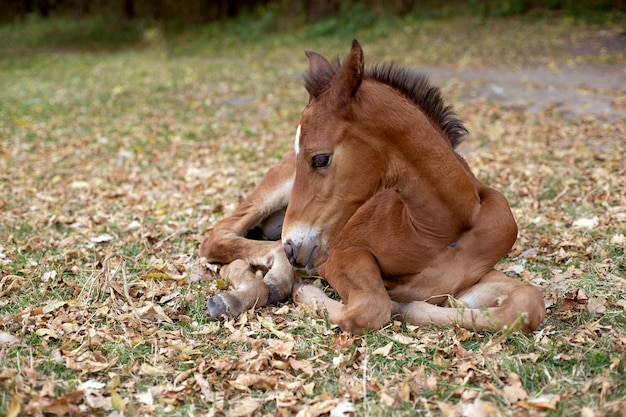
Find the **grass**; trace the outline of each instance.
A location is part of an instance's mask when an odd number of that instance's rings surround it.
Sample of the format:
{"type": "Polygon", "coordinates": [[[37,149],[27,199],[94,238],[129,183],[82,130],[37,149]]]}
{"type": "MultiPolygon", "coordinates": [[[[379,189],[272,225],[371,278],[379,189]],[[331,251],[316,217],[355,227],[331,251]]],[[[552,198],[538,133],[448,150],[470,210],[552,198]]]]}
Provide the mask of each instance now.
{"type": "MultiPolygon", "coordinates": [[[[311,48],[329,56],[345,53],[352,37],[360,39],[368,60],[453,68],[549,66],[625,63],[622,55],[595,48],[581,54],[576,47],[602,29],[616,35],[623,21],[611,14],[598,25],[557,14],[503,19],[413,16],[377,19],[365,16],[347,30],[340,19],[269,35],[252,26],[253,41],[241,32],[249,20],[173,33],[119,34],[119,41],[75,42],[57,31],[80,32],[80,21],[75,26],[37,21],[0,27],[0,45],[13,45],[0,52],[0,320],[0,414],[73,413],[147,415],[294,415],[307,406],[310,413],[349,400],[361,416],[483,414],[494,415],[620,415],[626,396],[624,246],[624,124],[595,117],[567,118],[547,110],[539,114],[462,96],[465,80],[451,79],[441,86],[472,130],[466,158],[478,176],[506,192],[521,229],[519,240],[501,268],[521,263],[520,279],[538,283],[549,303],[547,320],[535,334],[465,332],[454,328],[416,328],[394,321],[385,329],[359,337],[342,334],[323,319],[314,318],[290,302],[215,324],[205,317],[205,298],[219,290],[213,275],[195,258],[202,232],[228,213],[292,144],[293,131],[307,98],[299,75],[307,67],[302,50],[311,48]],[[589,230],[573,227],[576,219],[598,216],[598,224],[589,230]],[[520,256],[531,248],[536,255],[520,256]]],[[[619,92],[609,92],[619,106],[619,92]]]]}

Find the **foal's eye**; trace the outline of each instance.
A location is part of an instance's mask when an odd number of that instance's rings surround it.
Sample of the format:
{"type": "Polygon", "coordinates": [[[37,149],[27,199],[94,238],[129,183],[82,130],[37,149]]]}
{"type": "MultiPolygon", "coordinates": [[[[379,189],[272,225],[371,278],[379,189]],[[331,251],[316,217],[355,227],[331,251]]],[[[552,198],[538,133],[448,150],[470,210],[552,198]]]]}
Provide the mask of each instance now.
{"type": "Polygon", "coordinates": [[[314,168],[322,168],[328,166],[330,162],[331,156],[330,154],[320,154],[313,156],[311,162],[311,166],[314,168]]]}

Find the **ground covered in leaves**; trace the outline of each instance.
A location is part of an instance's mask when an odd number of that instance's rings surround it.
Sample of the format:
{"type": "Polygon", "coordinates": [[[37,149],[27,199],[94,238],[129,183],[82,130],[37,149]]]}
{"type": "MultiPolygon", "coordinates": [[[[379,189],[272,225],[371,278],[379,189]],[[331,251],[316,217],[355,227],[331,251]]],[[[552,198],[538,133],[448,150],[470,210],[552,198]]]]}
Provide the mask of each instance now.
{"type": "Polygon", "coordinates": [[[626,407],[626,240],[625,57],[623,23],[585,24],[554,16],[531,19],[386,20],[355,31],[350,37],[327,34],[322,26],[247,41],[231,33],[197,32],[168,39],[151,30],[144,46],[114,52],[4,51],[0,58],[0,413],[11,415],[216,415],[237,416],[468,415],[620,415],[626,407]],[[307,63],[302,50],[311,48],[329,56],[346,53],[353,35],[362,42],[368,62],[390,61],[427,67],[472,133],[460,149],[479,178],[505,192],[520,226],[519,240],[499,269],[542,288],[548,311],[546,322],[533,334],[470,332],[452,328],[415,328],[394,320],[384,329],[357,338],[344,333],[289,302],[221,322],[209,322],[205,313],[206,298],[224,286],[196,253],[203,231],[228,214],[292,144],[294,129],[307,97],[300,80],[307,63]],[[569,93],[567,99],[602,97],[604,109],[546,100],[555,85],[523,75],[538,68],[554,78],[573,71],[591,71],[619,83],[606,85],[566,82],[558,88],[569,93]],[[520,100],[507,100],[508,81],[480,80],[480,73],[510,74],[524,94],[520,100]]]}

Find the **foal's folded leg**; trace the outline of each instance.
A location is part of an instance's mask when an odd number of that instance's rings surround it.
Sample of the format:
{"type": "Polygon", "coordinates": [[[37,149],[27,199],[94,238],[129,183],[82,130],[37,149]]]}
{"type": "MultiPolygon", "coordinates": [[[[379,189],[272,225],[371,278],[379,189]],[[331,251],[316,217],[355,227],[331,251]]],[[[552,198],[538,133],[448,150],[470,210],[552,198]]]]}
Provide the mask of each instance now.
{"type": "Polygon", "coordinates": [[[327,311],[329,320],[345,331],[355,334],[362,334],[368,330],[376,330],[381,328],[389,322],[391,317],[391,301],[382,281],[377,263],[369,252],[358,249],[349,249],[333,252],[327,261],[320,269],[321,274],[326,277],[329,283],[340,295],[343,302],[339,302],[331,299],[320,289],[310,285],[302,285],[294,289],[293,297],[295,301],[313,308],[321,307],[327,311]]]}
{"type": "Polygon", "coordinates": [[[496,270],[492,270],[483,276],[480,281],[473,286],[459,294],[457,300],[459,306],[441,306],[430,304],[424,301],[415,301],[408,303],[392,302],[393,313],[410,323],[416,325],[425,325],[434,324],[440,326],[448,326],[453,323],[470,330],[482,330],[497,331],[514,328],[526,332],[531,332],[537,329],[545,317],[545,307],[542,295],[538,288],[508,277],[496,270]]]}
{"type": "Polygon", "coordinates": [[[301,279],[297,278],[293,288],[293,292],[292,297],[295,303],[304,306],[312,312],[319,315],[327,316],[331,323],[337,323],[337,320],[341,317],[341,313],[344,306],[341,302],[332,299],[321,289],[313,285],[304,283],[301,279]]]}
{"type": "Polygon", "coordinates": [[[315,312],[322,315],[327,315],[328,320],[332,323],[338,325],[342,330],[355,334],[362,334],[368,330],[376,330],[382,327],[389,322],[391,314],[391,307],[388,296],[381,303],[377,303],[372,295],[366,292],[353,292],[350,296],[350,303],[346,304],[332,299],[321,289],[313,285],[307,284],[294,287],[293,300],[298,304],[303,305],[315,312]]]}
{"type": "Polygon", "coordinates": [[[276,242],[275,247],[264,256],[252,264],[240,259],[234,261],[221,268],[220,275],[232,285],[234,289],[230,291],[222,292],[210,298],[207,302],[210,318],[215,319],[225,316],[235,317],[254,307],[261,307],[268,304],[275,304],[284,300],[290,296],[293,284],[293,270],[285,255],[280,242],[276,242]],[[262,279],[255,272],[260,269],[268,271],[262,279]]]}
{"type": "Polygon", "coordinates": [[[262,280],[257,277],[252,267],[246,262],[242,260],[236,260],[228,264],[223,266],[219,274],[235,288],[230,291],[222,292],[208,299],[207,306],[211,319],[218,319],[225,315],[235,317],[254,306],[266,304],[268,298],[269,292],[268,288],[262,280]]]}

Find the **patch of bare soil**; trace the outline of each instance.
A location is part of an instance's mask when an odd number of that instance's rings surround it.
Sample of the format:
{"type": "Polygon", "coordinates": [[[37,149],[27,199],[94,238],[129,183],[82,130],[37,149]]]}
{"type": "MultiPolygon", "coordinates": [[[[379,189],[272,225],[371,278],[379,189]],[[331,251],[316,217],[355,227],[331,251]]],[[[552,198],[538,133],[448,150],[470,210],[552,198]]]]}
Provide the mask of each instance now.
{"type": "Polygon", "coordinates": [[[540,66],[502,69],[498,68],[467,68],[454,70],[441,68],[424,68],[423,70],[438,84],[451,82],[459,88],[456,99],[462,101],[470,101],[482,98],[494,103],[512,107],[535,114],[548,110],[558,112],[567,117],[577,117],[590,115],[604,117],[609,121],[622,121],[626,119],[626,68],[618,63],[611,65],[594,63],[594,57],[610,54],[615,56],[626,55],[626,31],[619,32],[602,30],[575,37],[564,49],[570,58],[558,64],[550,61],[540,66]],[[581,61],[576,58],[587,57],[581,61]]]}
{"type": "Polygon", "coordinates": [[[500,104],[516,107],[532,113],[539,113],[547,109],[551,109],[573,117],[589,115],[603,116],[610,120],[624,120],[626,115],[626,71],[616,66],[606,66],[598,67],[587,65],[573,65],[560,68],[537,67],[505,70],[488,68],[454,70],[438,68],[424,68],[423,70],[437,83],[456,78],[462,81],[461,91],[458,92],[458,100],[469,101],[481,98],[500,104]]]}

